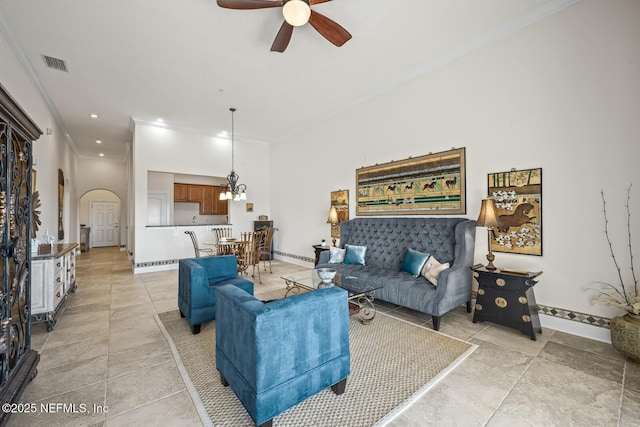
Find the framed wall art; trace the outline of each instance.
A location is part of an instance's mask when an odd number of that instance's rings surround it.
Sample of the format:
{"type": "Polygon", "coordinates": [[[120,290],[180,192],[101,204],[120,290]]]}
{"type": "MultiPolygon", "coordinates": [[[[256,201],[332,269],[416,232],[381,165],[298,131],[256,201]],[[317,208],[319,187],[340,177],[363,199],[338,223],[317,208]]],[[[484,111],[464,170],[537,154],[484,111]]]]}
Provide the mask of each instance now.
{"type": "Polygon", "coordinates": [[[331,206],[336,208],[339,224],[331,224],[331,238],[340,238],[340,223],[349,219],[349,194],[348,190],[339,190],[337,191],[331,191],[331,206]]]}
{"type": "Polygon", "coordinates": [[[449,215],[466,213],[465,148],[460,148],[443,152],[356,169],[356,184],[357,188],[356,215],[449,215]]]}
{"type": "Polygon", "coordinates": [[[542,168],[537,169],[517,170],[513,169],[507,172],[493,173],[488,174],[488,196],[494,199],[498,216],[498,227],[493,230],[493,238],[490,243],[492,251],[542,256],[542,168]]]}

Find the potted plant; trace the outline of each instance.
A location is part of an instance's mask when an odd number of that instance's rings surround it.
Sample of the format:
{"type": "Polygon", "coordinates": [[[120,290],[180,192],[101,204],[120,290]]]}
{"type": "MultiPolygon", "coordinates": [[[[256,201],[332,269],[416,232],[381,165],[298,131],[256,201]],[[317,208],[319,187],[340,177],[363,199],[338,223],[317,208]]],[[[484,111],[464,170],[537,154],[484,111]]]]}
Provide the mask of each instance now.
{"type": "Polygon", "coordinates": [[[612,345],[633,360],[640,363],[640,297],[638,281],[635,274],[630,222],[631,215],[630,208],[630,198],[631,184],[627,190],[627,199],[626,203],[627,215],[627,229],[631,276],[631,280],[625,281],[619,264],[614,252],[613,245],[609,235],[606,202],[604,196],[604,191],[601,191],[605,226],[605,234],[612,259],[617,271],[619,283],[596,282],[597,288],[589,288],[597,293],[590,301],[594,304],[600,304],[618,307],[626,311],[625,315],[612,318],[610,322],[611,337],[612,345]]]}

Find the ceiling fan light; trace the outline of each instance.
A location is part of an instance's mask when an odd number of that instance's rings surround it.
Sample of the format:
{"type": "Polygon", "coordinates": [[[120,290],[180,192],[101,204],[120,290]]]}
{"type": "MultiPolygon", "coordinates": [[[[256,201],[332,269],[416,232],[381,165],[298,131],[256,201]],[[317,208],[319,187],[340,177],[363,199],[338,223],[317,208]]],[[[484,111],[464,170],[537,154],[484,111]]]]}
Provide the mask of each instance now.
{"type": "Polygon", "coordinates": [[[293,26],[301,26],[307,23],[310,17],[311,13],[311,9],[307,2],[300,0],[289,0],[283,7],[282,11],[286,22],[293,26]]]}

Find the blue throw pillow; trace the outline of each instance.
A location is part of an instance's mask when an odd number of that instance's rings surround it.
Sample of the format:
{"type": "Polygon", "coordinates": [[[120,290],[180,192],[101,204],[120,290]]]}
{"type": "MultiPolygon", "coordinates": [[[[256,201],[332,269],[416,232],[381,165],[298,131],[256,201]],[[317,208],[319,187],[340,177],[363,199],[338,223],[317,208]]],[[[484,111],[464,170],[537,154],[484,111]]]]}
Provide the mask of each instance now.
{"type": "Polygon", "coordinates": [[[429,257],[430,253],[424,253],[408,248],[404,258],[401,270],[402,271],[410,273],[414,277],[418,277],[424,265],[429,257]]]}
{"type": "Polygon", "coordinates": [[[345,251],[344,264],[350,264],[365,265],[365,255],[367,247],[365,246],[359,246],[345,244],[345,251]]]}

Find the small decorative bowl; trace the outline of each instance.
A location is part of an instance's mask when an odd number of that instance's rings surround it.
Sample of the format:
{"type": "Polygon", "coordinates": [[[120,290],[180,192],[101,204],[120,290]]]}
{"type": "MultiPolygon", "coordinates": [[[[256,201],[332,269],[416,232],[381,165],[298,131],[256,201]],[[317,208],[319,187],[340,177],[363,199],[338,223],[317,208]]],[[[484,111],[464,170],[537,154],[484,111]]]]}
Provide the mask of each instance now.
{"type": "Polygon", "coordinates": [[[332,283],[335,276],[337,272],[337,270],[333,268],[320,268],[316,270],[319,277],[322,281],[324,284],[328,284],[332,283]]]}

